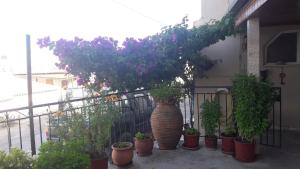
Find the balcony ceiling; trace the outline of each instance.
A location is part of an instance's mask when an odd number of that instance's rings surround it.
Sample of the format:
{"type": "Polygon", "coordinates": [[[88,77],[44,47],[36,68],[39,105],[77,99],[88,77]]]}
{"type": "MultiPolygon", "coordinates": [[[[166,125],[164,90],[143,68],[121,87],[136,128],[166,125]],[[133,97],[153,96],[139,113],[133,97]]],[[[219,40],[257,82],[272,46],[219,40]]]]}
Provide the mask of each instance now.
{"type": "Polygon", "coordinates": [[[257,16],[259,16],[260,20],[262,26],[285,25],[300,24],[300,0],[268,0],[268,1],[252,15],[257,16]]]}

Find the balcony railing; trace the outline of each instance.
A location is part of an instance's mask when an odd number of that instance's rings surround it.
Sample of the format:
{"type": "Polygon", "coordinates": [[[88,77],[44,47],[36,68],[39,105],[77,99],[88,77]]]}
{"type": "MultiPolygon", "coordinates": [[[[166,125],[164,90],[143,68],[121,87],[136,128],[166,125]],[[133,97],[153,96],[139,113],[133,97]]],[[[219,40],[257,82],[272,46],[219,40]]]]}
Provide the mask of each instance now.
{"type": "MultiPolygon", "coordinates": [[[[54,130],[50,125],[54,122],[59,124],[62,120],[58,114],[59,113],[70,115],[72,111],[81,112],[85,107],[87,100],[100,99],[104,97],[88,97],[90,98],[84,98],[58,102],[36,105],[32,107],[34,114],[33,118],[34,124],[34,130],[35,140],[30,140],[29,116],[28,115],[29,107],[24,107],[4,110],[0,111],[0,150],[8,151],[13,147],[17,147],[30,152],[31,151],[31,141],[35,141],[36,149],[44,142],[50,139],[53,140],[59,139],[56,135],[54,130]],[[13,118],[10,115],[16,112],[23,115],[21,117],[13,118]],[[71,108],[66,106],[68,104],[72,104],[71,108]]],[[[122,141],[131,141],[135,133],[139,131],[144,132],[151,132],[150,116],[155,106],[154,101],[147,91],[137,91],[133,93],[116,93],[117,99],[110,100],[117,106],[120,117],[114,124],[112,128],[111,142],[122,141]]],[[[230,122],[230,118],[233,112],[232,99],[230,91],[230,87],[207,87],[204,86],[200,87],[196,87],[193,97],[186,96],[182,98],[179,105],[183,116],[184,124],[191,124],[195,128],[199,129],[202,137],[205,135],[204,131],[201,125],[201,104],[206,100],[211,100],[216,99],[219,103],[221,107],[222,117],[219,122],[219,126],[216,134],[220,136],[222,129],[230,122]]],[[[277,125],[274,122],[270,124],[273,134],[277,125]]],[[[273,111],[271,120],[277,113],[273,109],[273,111]]],[[[105,97],[109,97],[113,95],[107,95],[105,97]]],[[[280,116],[281,114],[281,106],[280,108],[280,116]]]]}

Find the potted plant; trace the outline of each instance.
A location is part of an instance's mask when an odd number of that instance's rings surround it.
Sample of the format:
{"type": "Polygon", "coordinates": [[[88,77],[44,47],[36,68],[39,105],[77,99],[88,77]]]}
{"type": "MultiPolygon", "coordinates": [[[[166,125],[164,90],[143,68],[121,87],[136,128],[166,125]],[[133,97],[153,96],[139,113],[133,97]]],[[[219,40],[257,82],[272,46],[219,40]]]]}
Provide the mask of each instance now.
{"type": "Polygon", "coordinates": [[[228,154],[233,155],[234,153],[234,140],[236,136],[236,131],[233,127],[229,126],[226,126],[223,133],[221,134],[222,142],[222,151],[224,154],[228,154]]]}
{"type": "Polygon", "coordinates": [[[254,137],[259,135],[263,133],[266,129],[268,125],[267,119],[267,115],[270,111],[272,106],[273,100],[273,93],[272,88],[270,83],[263,81],[258,80],[254,75],[238,75],[233,82],[233,94],[235,114],[239,137],[235,141],[235,158],[241,161],[246,162],[251,162],[255,160],[255,142],[254,137]]]}
{"type": "Polygon", "coordinates": [[[83,141],[76,140],[74,141],[65,141],[57,142],[49,141],[41,145],[39,152],[38,157],[34,165],[33,169],[63,169],[61,168],[68,169],[87,169],[89,165],[90,161],[90,159],[88,155],[84,153],[83,154],[84,148],[84,146],[83,141]]]}
{"type": "Polygon", "coordinates": [[[201,114],[202,118],[202,122],[201,124],[205,131],[205,146],[208,148],[216,149],[217,147],[217,136],[215,135],[216,131],[216,129],[218,126],[219,120],[221,116],[220,107],[219,103],[215,100],[210,101],[206,100],[205,100],[201,107],[203,109],[201,114]]]}
{"type": "Polygon", "coordinates": [[[199,149],[199,140],[200,134],[198,130],[197,129],[188,127],[188,128],[185,129],[183,133],[184,137],[184,139],[183,148],[191,150],[195,150],[199,149]]]}
{"type": "Polygon", "coordinates": [[[83,140],[84,144],[84,153],[88,154],[90,158],[90,169],[108,169],[108,157],[107,153],[111,136],[111,130],[113,123],[117,118],[118,112],[118,108],[111,102],[101,97],[101,98],[87,101],[81,109],[80,113],[76,112],[76,109],[72,108],[72,105],[68,106],[70,107],[69,111],[73,111],[70,117],[67,117],[67,123],[64,123],[64,125],[59,126],[61,130],[61,134],[60,138],[67,141],[74,140],[83,140]]]}
{"type": "Polygon", "coordinates": [[[133,158],[133,144],[129,142],[119,142],[112,145],[112,160],[115,165],[120,166],[125,166],[131,163],[133,158]]]}
{"type": "Polygon", "coordinates": [[[156,103],[156,106],[152,113],[151,118],[151,122],[152,132],[159,145],[159,149],[165,150],[176,149],[178,143],[182,134],[183,122],[183,117],[180,109],[178,103],[182,95],[182,92],[179,84],[173,83],[171,84],[160,84],[157,88],[150,90],[150,93],[153,97],[156,103]]]}
{"type": "Polygon", "coordinates": [[[145,156],[150,155],[152,154],[153,144],[153,139],[149,136],[143,133],[139,132],[135,134],[135,145],[136,153],[140,156],[145,156]]]}

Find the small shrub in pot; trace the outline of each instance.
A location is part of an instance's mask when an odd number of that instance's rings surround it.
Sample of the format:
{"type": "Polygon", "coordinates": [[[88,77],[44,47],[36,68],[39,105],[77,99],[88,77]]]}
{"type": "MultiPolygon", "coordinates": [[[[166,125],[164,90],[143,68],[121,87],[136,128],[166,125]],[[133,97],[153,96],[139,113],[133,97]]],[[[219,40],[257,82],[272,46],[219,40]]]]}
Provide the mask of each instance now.
{"type": "Polygon", "coordinates": [[[198,149],[199,147],[199,140],[200,134],[198,130],[197,129],[188,127],[188,128],[185,129],[183,133],[184,137],[184,140],[183,147],[187,149],[194,150],[198,149]]]}
{"type": "Polygon", "coordinates": [[[271,84],[268,82],[259,80],[256,76],[252,75],[238,75],[233,82],[233,95],[235,112],[235,116],[238,130],[239,138],[235,140],[235,157],[239,160],[245,162],[251,162],[255,160],[255,142],[254,137],[264,133],[267,128],[268,124],[267,115],[270,111],[274,100],[274,95],[271,84]]]}
{"type": "MultiPolygon", "coordinates": [[[[68,111],[73,110],[73,112],[71,112],[71,116],[66,114],[67,123],[63,123],[65,124],[60,126],[62,132],[61,133],[60,138],[66,141],[79,140],[83,140],[84,144],[84,148],[82,153],[88,154],[90,158],[90,164],[89,169],[97,169],[99,168],[104,169],[108,169],[108,157],[107,153],[111,136],[111,130],[113,123],[118,117],[119,110],[114,103],[108,100],[104,96],[94,100],[88,100],[83,106],[80,113],[73,108],[68,111]]],[[[72,108],[72,105],[69,105],[69,108],[72,108]]]]}
{"type": "Polygon", "coordinates": [[[236,136],[236,129],[235,131],[234,127],[228,126],[226,126],[223,133],[221,134],[222,138],[222,151],[223,153],[233,155],[234,153],[234,140],[236,136]]]}
{"type": "Polygon", "coordinates": [[[204,127],[205,133],[205,146],[208,148],[216,149],[217,147],[217,136],[215,135],[216,131],[217,126],[218,128],[219,121],[221,116],[220,107],[219,103],[215,100],[210,100],[212,101],[205,100],[201,107],[203,109],[201,113],[202,121],[201,125],[204,127]]]}
{"type": "Polygon", "coordinates": [[[131,163],[133,158],[133,144],[129,142],[119,142],[112,145],[112,160],[115,165],[120,166],[125,166],[131,163]]]}
{"type": "Polygon", "coordinates": [[[137,155],[141,156],[145,156],[150,155],[152,154],[153,144],[153,139],[151,137],[144,133],[139,132],[135,134],[135,147],[137,155]]]}

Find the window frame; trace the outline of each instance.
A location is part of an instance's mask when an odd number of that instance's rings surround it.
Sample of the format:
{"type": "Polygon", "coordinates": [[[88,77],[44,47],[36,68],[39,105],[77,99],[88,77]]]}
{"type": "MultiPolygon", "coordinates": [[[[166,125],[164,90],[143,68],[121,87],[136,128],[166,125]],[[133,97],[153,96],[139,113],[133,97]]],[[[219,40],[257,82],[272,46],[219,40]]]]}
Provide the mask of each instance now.
{"type": "Polygon", "coordinates": [[[270,45],[280,36],[283,34],[288,33],[297,33],[297,49],[296,54],[297,52],[296,61],[297,62],[285,62],[284,65],[299,65],[300,63],[300,30],[290,30],[286,31],[283,31],[279,33],[270,40],[266,45],[264,49],[264,56],[263,61],[265,66],[274,66],[278,65],[277,63],[269,62],[267,62],[267,54],[268,54],[267,50],[270,45]]]}

